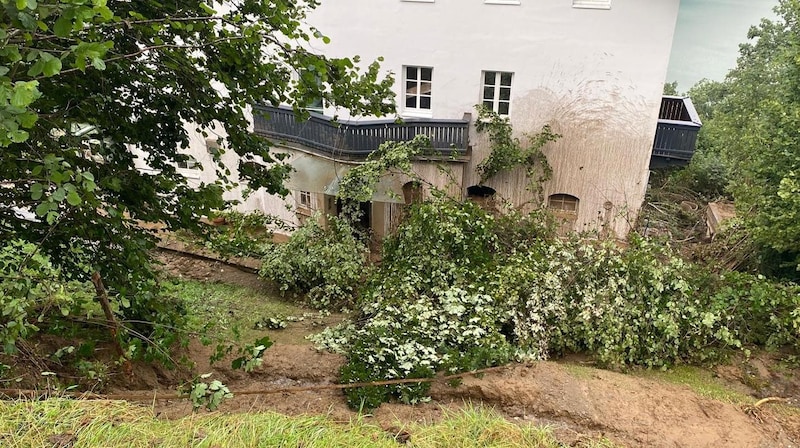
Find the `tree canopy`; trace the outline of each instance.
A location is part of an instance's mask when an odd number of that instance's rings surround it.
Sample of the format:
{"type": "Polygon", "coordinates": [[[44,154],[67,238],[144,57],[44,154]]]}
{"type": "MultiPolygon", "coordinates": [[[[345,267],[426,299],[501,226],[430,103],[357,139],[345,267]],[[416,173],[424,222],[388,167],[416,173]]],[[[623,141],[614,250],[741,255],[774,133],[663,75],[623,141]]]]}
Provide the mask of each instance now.
{"type": "Polygon", "coordinates": [[[271,193],[286,193],[281,183],[289,171],[270,150],[270,143],[248,131],[250,106],[258,102],[292,104],[301,115],[303,106],[318,98],[356,114],[382,115],[394,111],[390,77],[380,78],[377,62],[359,69],[359,58],[326,58],[309,50],[329,39],[305,22],[308,13],[319,2],[288,0],[237,0],[216,4],[193,0],[166,2],[151,0],[3,0],[0,15],[0,152],[0,233],[4,242],[16,239],[36,243],[40,252],[49,255],[68,277],[85,280],[96,270],[132,310],[146,301],[144,290],[153,283],[147,251],[153,247],[154,238],[136,225],[140,221],[165,223],[171,229],[192,226],[212,208],[221,208],[227,167],[221,164],[217,168],[221,181],[191,189],[175,167],[187,157],[178,150],[188,147],[191,125],[202,130],[214,126],[225,128],[221,148],[240,155],[239,177],[253,189],[262,188],[271,193]],[[138,152],[152,171],[144,173],[134,168],[138,152]]]}
{"type": "Polygon", "coordinates": [[[750,30],[747,42],[740,46],[740,55],[737,65],[722,82],[702,81],[689,92],[704,122],[700,143],[700,150],[720,155],[725,163],[730,180],[729,190],[735,198],[737,213],[742,217],[749,232],[757,243],[797,265],[800,252],[800,123],[800,0],[781,0],[776,8],[777,20],[764,19],[750,30]]]}

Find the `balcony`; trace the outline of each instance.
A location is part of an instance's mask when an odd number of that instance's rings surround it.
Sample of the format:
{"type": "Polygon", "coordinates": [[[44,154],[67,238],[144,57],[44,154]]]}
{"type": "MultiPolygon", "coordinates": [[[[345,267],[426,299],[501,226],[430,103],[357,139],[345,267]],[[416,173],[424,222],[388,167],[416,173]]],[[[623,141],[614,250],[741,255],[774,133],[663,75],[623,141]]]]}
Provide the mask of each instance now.
{"type": "Polygon", "coordinates": [[[298,121],[292,108],[259,105],[254,107],[254,123],[255,133],[277,141],[292,142],[332,157],[347,159],[364,159],[384,142],[391,141],[408,141],[420,134],[429,136],[432,148],[440,156],[465,155],[468,147],[469,120],[415,119],[407,119],[401,122],[392,120],[348,121],[334,121],[330,118],[314,113],[305,121],[298,121]]]}
{"type": "Polygon", "coordinates": [[[664,96],[662,100],[650,164],[650,169],[687,165],[693,156],[696,146],[697,136],[702,124],[696,111],[689,97],[664,96]]]}

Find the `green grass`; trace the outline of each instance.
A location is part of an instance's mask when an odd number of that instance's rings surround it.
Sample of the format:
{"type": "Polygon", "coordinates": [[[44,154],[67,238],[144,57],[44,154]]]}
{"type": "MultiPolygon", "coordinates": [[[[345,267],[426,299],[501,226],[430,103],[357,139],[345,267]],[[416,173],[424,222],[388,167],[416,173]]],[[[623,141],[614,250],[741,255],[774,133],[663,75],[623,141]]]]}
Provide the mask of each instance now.
{"type": "Polygon", "coordinates": [[[304,338],[310,334],[317,333],[326,327],[340,323],[347,316],[340,314],[324,313],[287,301],[268,288],[255,289],[243,286],[181,279],[170,282],[170,294],[181,299],[186,307],[189,318],[189,331],[201,332],[205,327],[207,334],[230,340],[251,341],[267,335],[275,342],[294,344],[311,344],[304,338]],[[275,318],[284,321],[288,326],[284,329],[268,329],[261,325],[256,329],[256,324],[269,318],[275,318]]]}
{"type": "MultiPolygon", "coordinates": [[[[394,434],[401,433],[411,435],[407,446],[460,448],[475,447],[528,447],[555,448],[561,446],[548,428],[516,425],[485,409],[471,408],[448,415],[442,422],[429,425],[415,423],[386,431],[360,417],[342,425],[324,417],[289,417],[274,413],[223,414],[219,413],[193,415],[179,420],[159,420],[152,416],[152,409],[120,401],[76,401],[53,398],[43,401],[0,402],[0,446],[12,448],[53,447],[52,437],[58,435],[74,440],[74,447],[182,447],[364,447],[398,447],[394,434]]],[[[607,442],[601,441],[587,446],[605,447],[607,442]]]]}
{"type": "Polygon", "coordinates": [[[699,395],[708,398],[739,405],[744,404],[752,404],[753,398],[743,393],[733,390],[722,381],[714,376],[710,370],[701,367],[693,366],[677,366],[666,371],[646,370],[639,371],[634,374],[637,376],[652,379],[674,384],[685,385],[699,395]]]}

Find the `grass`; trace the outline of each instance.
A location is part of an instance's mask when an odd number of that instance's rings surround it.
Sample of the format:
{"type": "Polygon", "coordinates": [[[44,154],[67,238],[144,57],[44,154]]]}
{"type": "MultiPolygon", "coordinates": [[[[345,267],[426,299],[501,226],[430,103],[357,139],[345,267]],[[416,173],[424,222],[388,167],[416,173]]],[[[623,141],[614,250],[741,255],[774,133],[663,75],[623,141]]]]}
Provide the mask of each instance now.
{"type": "MultiPolygon", "coordinates": [[[[249,340],[268,334],[272,337],[277,331],[267,331],[262,328],[255,328],[257,323],[269,318],[285,319],[287,317],[300,317],[319,314],[315,311],[283,300],[266,289],[257,289],[241,286],[189,280],[175,280],[170,285],[171,294],[181,298],[190,317],[189,329],[195,331],[207,328],[224,338],[234,339],[237,334],[244,340],[249,340]]],[[[298,343],[304,340],[300,337],[298,343]]]]}
{"type": "MultiPolygon", "coordinates": [[[[389,447],[396,448],[399,444],[395,437],[409,435],[408,446],[461,448],[474,447],[526,447],[555,448],[561,446],[548,428],[516,425],[505,420],[493,412],[482,408],[470,408],[450,414],[441,422],[434,424],[413,424],[386,431],[360,417],[342,425],[324,417],[289,417],[270,412],[239,414],[216,413],[195,415],[172,421],[155,419],[152,409],[120,401],[79,401],[53,398],[42,401],[0,402],[0,445],[11,448],[52,447],[56,437],[72,441],[75,448],[88,447],[191,447],[389,447]]],[[[584,446],[599,447],[611,446],[604,440],[584,446]]]]}
{"type": "Polygon", "coordinates": [[[688,387],[700,396],[738,405],[753,403],[753,398],[743,393],[733,390],[713,375],[711,371],[702,367],[692,366],[676,366],[666,371],[646,370],[639,371],[634,375],[646,378],[653,379],[669,383],[683,385],[688,387]]]}

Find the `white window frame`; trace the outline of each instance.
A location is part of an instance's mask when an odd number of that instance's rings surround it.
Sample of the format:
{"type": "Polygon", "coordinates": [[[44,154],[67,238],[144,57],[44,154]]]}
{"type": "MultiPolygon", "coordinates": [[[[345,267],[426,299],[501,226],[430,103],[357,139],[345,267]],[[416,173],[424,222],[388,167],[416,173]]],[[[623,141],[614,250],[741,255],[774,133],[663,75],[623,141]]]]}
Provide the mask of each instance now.
{"type": "Polygon", "coordinates": [[[403,115],[409,116],[426,117],[432,117],[432,99],[433,67],[427,66],[421,66],[403,65],[403,72],[402,96],[403,106],[403,115]],[[416,83],[416,93],[409,95],[409,83],[416,83]],[[429,98],[429,108],[420,107],[423,98],[429,98]],[[430,70],[430,80],[423,80],[423,70],[430,70]],[[410,97],[415,97],[415,107],[408,106],[408,101],[410,97]],[[415,70],[415,75],[416,79],[409,79],[409,70],[415,70]],[[424,83],[428,83],[429,87],[426,95],[422,92],[424,83]]]}
{"type": "Polygon", "coordinates": [[[196,171],[200,169],[200,163],[193,155],[189,154],[181,154],[187,157],[183,160],[176,162],[176,168],[186,170],[196,171]]]}
{"type": "Polygon", "coordinates": [[[602,9],[607,10],[611,9],[611,0],[573,0],[572,8],[593,9],[602,9]]]}
{"type": "Polygon", "coordinates": [[[313,204],[313,198],[310,191],[298,191],[298,202],[300,206],[309,209],[314,209],[313,204]]]}
{"type": "Polygon", "coordinates": [[[501,71],[486,70],[481,72],[481,93],[480,91],[481,104],[485,105],[495,112],[502,116],[508,116],[511,114],[512,92],[514,73],[501,71]],[[508,109],[505,114],[500,112],[500,103],[508,103],[508,109]],[[503,75],[510,75],[510,80],[508,85],[502,85],[503,75]],[[508,99],[501,99],[501,89],[508,89],[508,99]],[[494,73],[494,82],[491,84],[487,83],[487,76],[494,73]],[[491,98],[487,97],[486,94],[488,87],[494,90],[491,98]],[[490,108],[487,103],[492,103],[490,108]]]}

